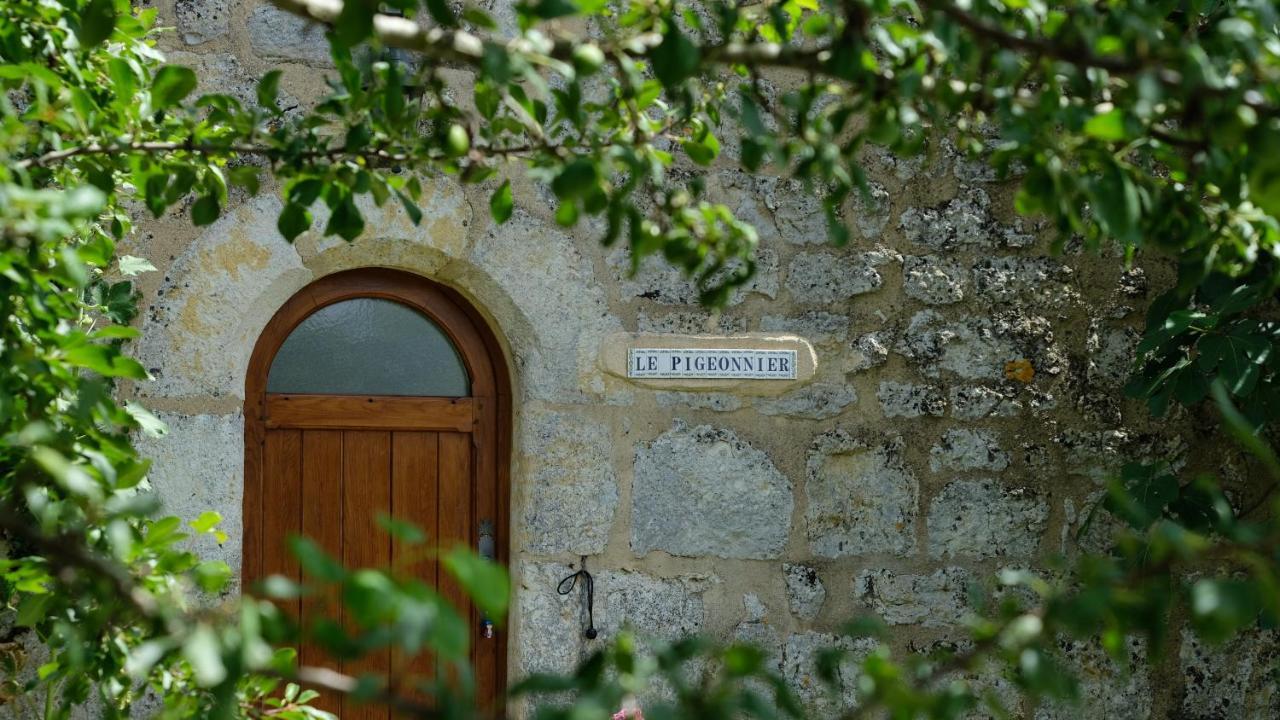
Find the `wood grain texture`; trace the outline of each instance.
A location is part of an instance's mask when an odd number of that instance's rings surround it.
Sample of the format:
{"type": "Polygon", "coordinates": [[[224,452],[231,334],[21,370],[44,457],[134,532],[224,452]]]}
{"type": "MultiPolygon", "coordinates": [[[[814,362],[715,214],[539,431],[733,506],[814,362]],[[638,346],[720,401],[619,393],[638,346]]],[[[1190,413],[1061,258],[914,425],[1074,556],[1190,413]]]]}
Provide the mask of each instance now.
{"type": "MultiPolygon", "coordinates": [[[[264,472],[262,512],[262,554],[261,567],[263,576],[281,575],[297,582],[300,578],[298,563],[289,546],[289,538],[301,532],[301,432],[294,430],[280,430],[266,433],[264,449],[264,472]]],[[[297,617],[299,602],[294,599],[278,601],[282,609],[297,617]]]]}
{"type": "MultiPolygon", "coordinates": [[[[313,540],[332,557],[341,559],[343,555],[343,432],[329,430],[302,431],[302,479],[301,526],[303,535],[313,540]]],[[[336,584],[327,584],[324,593],[304,599],[301,605],[301,618],[304,628],[309,628],[322,619],[341,621],[340,589],[336,584]]],[[[299,661],[302,665],[324,667],[340,672],[344,669],[341,662],[331,658],[319,646],[305,641],[300,648],[299,661]]],[[[338,714],[342,712],[341,698],[323,692],[314,704],[317,708],[338,714]]],[[[304,575],[304,582],[315,581],[304,575]]]]}
{"type": "Polygon", "coordinates": [[[469,398],[441,398],[267,394],[266,399],[266,425],[269,429],[290,427],[297,428],[439,430],[462,432],[470,432],[474,424],[473,401],[469,398]]]}
{"type": "MultiPolygon", "coordinates": [[[[392,540],[392,560],[401,575],[418,580],[429,586],[436,586],[438,565],[434,550],[438,535],[437,518],[438,496],[438,434],[431,432],[395,432],[392,438],[392,514],[396,518],[413,524],[426,534],[426,542],[415,544],[392,540]]],[[[414,656],[392,653],[393,677],[407,675],[410,682],[434,678],[434,664],[429,654],[421,652],[414,656]]],[[[425,699],[421,694],[412,694],[419,699],[425,699]]]]}
{"type": "MultiPolygon", "coordinates": [[[[343,439],[343,563],[348,568],[388,568],[391,557],[390,536],[378,526],[377,518],[380,513],[389,513],[391,502],[391,452],[390,433],[379,431],[346,431],[343,439]]],[[[379,674],[385,677],[390,670],[389,651],[384,648],[345,663],[343,668],[347,674],[359,677],[368,674],[379,674]]],[[[347,701],[344,705],[344,720],[384,720],[390,716],[386,707],[357,704],[347,701]]],[[[352,618],[347,618],[347,626],[353,630],[359,629],[352,618]]]]}

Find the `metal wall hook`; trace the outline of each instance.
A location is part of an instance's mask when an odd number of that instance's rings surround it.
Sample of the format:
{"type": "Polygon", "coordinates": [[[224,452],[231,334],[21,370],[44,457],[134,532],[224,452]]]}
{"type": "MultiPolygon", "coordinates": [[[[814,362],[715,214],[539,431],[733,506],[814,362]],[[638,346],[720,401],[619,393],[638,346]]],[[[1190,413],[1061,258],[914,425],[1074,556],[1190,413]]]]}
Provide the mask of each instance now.
{"type": "Polygon", "coordinates": [[[572,574],[562,579],[557,587],[558,594],[567,595],[572,592],[577,585],[578,579],[582,578],[586,595],[587,625],[583,635],[591,641],[598,636],[598,632],[594,626],[593,612],[594,598],[594,578],[586,568],[587,556],[580,556],[580,569],[572,574]]]}

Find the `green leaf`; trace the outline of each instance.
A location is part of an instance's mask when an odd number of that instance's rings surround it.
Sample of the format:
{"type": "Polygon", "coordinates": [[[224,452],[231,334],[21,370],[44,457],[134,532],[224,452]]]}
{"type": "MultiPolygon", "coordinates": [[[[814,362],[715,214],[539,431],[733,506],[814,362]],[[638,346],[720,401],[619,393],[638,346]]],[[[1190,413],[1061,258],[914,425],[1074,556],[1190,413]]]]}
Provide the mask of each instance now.
{"type": "Polygon", "coordinates": [[[563,199],[580,197],[595,187],[598,182],[598,170],[595,163],[591,159],[584,157],[579,157],[566,165],[551,183],[551,188],[557,197],[563,199]]]}
{"type": "Polygon", "coordinates": [[[296,238],[311,227],[313,220],[312,214],[308,208],[295,202],[289,202],[284,206],[277,222],[277,227],[282,236],[289,242],[293,242],[296,238]]]}
{"type": "Polygon", "coordinates": [[[167,425],[144,407],[132,400],[125,403],[125,410],[138,425],[144,434],[153,437],[161,437],[167,434],[168,430],[167,425]]]}
{"type": "Polygon", "coordinates": [[[337,582],[342,580],[346,574],[341,565],[312,540],[304,537],[292,537],[289,541],[291,550],[298,559],[301,568],[306,575],[315,579],[326,582],[337,582]]]}
{"type": "Polygon", "coordinates": [[[496,624],[502,625],[506,616],[510,592],[510,583],[506,569],[494,562],[484,559],[464,547],[456,547],[443,558],[444,566],[459,583],[476,605],[480,609],[496,624]]]}
{"type": "Polygon", "coordinates": [[[213,195],[202,195],[192,206],[191,212],[193,224],[198,227],[210,225],[219,217],[221,210],[217,197],[213,195]]]}
{"type": "Polygon", "coordinates": [[[346,0],[342,6],[342,10],[333,26],[332,34],[339,44],[348,48],[353,47],[368,38],[373,34],[375,12],[377,3],[370,0],[346,0]]]}
{"type": "Polygon", "coordinates": [[[378,514],[377,523],[394,538],[406,544],[420,544],[427,539],[425,532],[412,523],[398,519],[386,514],[378,514]]]}
{"type": "Polygon", "coordinates": [[[682,144],[686,152],[696,164],[704,166],[710,165],[718,157],[720,150],[720,144],[714,135],[708,131],[704,131],[699,138],[685,141],[682,144]]]}
{"type": "Polygon", "coordinates": [[[277,104],[279,85],[282,74],[282,70],[276,69],[268,72],[259,80],[256,89],[256,94],[259,105],[270,110],[277,115],[282,112],[277,104]]]}
{"type": "Polygon", "coordinates": [[[500,187],[495,190],[490,199],[490,209],[493,220],[499,224],[505,223],[512,215],[514,207],[512,191],[509,180],[505,180],[500,187]]]}
{"type": "Polygon", "coordinates": [[[695,73],[700,63],[700,49],[680,32],[674,20],[668,20],[663,39],[650,55],[654,74],[662,84],[668,88],[678,86],[695,73]]]}
{"type": "Polygon", "coordinates": [[[126,254],[120,257],[118,263],[118,269],[123,275],[130,276],[135,276],[147,272],[153,272],[158,270],[148,259],[126,254]]]}
{"type": "Polygon", "coordinates": [[[117,23],[117,15],[114,0],[90,0],[81,14],[79,28],[76,33],[82,49],[88,50],[106,40],[113,32],[117,23]]]}
{"type": "Polygon", "coordinates": [[[365,226],[363,217],[354,202],[353,196],[349,193],[343,193],[341,198],[333,209],[325,229],[325,235],[338,235],[348,241],[352,241],[362,233],[365,226]]]}
{"type": "Polygon", "coordinates": [[[153,109],[160,110],[178,104],[194,90],[197,84],[197,78],[194,72],[189,68],[176,65],[166,65],[158,71],[153,81],[151,90],[153,109]]]}
{"type": "Polygon", "coordinates": [[[222,520],[222,516],[218,513],[214,511],[204,511],[197,519],[190,522],[191,527],[198,533],[207,533],[214,529],[222,520]]]}
{"type": "Polygon", "coordinates": [[[207,561],[199,563],[192,571],[197,584],[204,592],[211,593],[219,592],[227,587],[232,575],[232,571],[228,564],[222,561],[207,561]]]}
{"type": "Polygon", "coordinates": [[[1119,107],[1091,117],[1085,124],[1084,133],[1090,136],[1108,142],[1115,142],[1124,140],[1126,136],[1125,129],[1125,114],[1119,107]]]}
{"type": "Polygon", "coordinates": [[[104,345],[85,343],[67,349],[64,354],[64,358],[67,363],[93,371],[105,377],[121,377],[140,380],[148,378],[147,373],[139,362],[120,353],[117,349],[104,345]]]}
{"type": "Polygon", "coordinates": [[[457,24],[457,18],[450,7],[447,0],[425,0],[425,4],[430,15],[436,22],[445,27],[455,27],[457,24]]]}
{"type": "Polygon", "coordinates": [[[227,671],[222,659],[219,640],[215,631],[208,625],[202,624],[184,641],[182,650],[183,655],[190,664],[197,683],[203,687],[211,687],[220,683],[226,678],[227,671]]]}

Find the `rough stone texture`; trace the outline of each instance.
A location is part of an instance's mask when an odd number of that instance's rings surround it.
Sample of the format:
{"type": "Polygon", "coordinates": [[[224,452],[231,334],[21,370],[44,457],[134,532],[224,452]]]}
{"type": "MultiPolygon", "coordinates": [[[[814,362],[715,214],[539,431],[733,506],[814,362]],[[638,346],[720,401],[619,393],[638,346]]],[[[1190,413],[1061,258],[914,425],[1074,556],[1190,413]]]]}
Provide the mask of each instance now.
{"type": "Polygon", "coordinates": [[[740,318],[731,318],[699,311],[685,311],[679,310],[654,317],[642,312],[637,316],[638,332],[650,333],[700,334],[714,332],[733,334],[744,332],[746,328],[745,322],[740,318]]]}
{"type": "Polygon", "coordinates": [[[1143,643],[1137,639],[1130,639],[1127,644],[1128,658],[1127,664],[1118,664],[1095,642],[1068,641],[1062,644],[1061,650],[1069,668],[1076,673],[1080,683],[1080,704],[1047,702],[1037,709],[1034,720],[1074,720],[1078,718],[1103,718],[1121,720],[1146,720],[1151,717],[1151,690],[1145,666],[1146,655],[1143,643]]]}
{"type": "Polygon", "coordinates": [[[1179,651],[1179,664],[1184,684],[1180,716],[1189,720],[1257,720],[1280,717],[1280,687],[1274,670],[1280,659],[1280,640],[1275,631],[1252,630],[1219,646],[1209,646],[1191,634],[1185,634],[1179,651]]]}
{"type": "Polygon", "coordinates": [[[757,179],[757,192],[763,196],[764,205],[772,215],[780,238],[792,244],[823,244],[829,242],[825,216],[820,196],[812,190],[806,190],[801,182],[793,179],[762,178],[757,179]]]}
{"type": "Polygon", "coordinates": [[[992,480],[964,480],[949,483],[932,500],[927,517],[929,555],[935,558],[957,558],[980,559],[992,557],[1029,557],[1035,555],[1048,518],[1048,505],[1035,491],[1025,488],[1009,489],[992,480]]]}
{"type": "Polygon", "coordinates": [[[658,405],[662,407],[711,410],[719,412],[731,412],[739,409],[744,405],[741,396],[723,393],[711,393],[659,392],[654,394],[658,405]]]}
{"type": "MultiPolygon", "coordinates": [[[[227,94],[247,105],[257,105],[256,89],[258,78],[246,70],[233,53],[206,53],[175,51],[167,54],[167,59],[172,63],[187,66],[195,71],[198,79],[197,92],[227,94]]],[[[282,89],[277,95],[277,105],[287,111],[286,115],[297,114],[300,102],[282,89]]]]}
{"type": "Polygon", "coordinates": [[[1135,350],[1141,335],[1137,330],[1128,327],[1111,329],[1103,327],[1096,321],[1091,323],[1086,342],[1088,357],[1087,376],[1090,382],[1105,388],[1113,389],[1122,387],[1128,379],[1135,355],[1135,350]]]}
{"type": "MultiPolygon", "coordinates": [[[[656,255],[646,256],[633,276],[631,272],[631,259],[627,248],[621,247],[608,255],[607,262],[613,270],[622,292],[626,296],[649,300],[668,305],[696,305],[699,301],[699,291],[694,281],[656,255]]],[[[776,297],[778,292],[778,255],[771,247],[761,247],[757,255],[757,272],[747,284],[734,290],[727,302],[728,306],[737,305],[750,295],[757,294],[772,298],[776,297]]]]}
{"type": "Polygon", "coordinates": [[[852,639],[847,637],[817,632],[803,632],[789,635],[784,643],[783,676],[804,707],[812,713],[812,717],[835,717],[857,705],[857,680],[860,673],[860,663],[875,647],[875,641],[868,638],[852,639]],[[817,669],[817,662],[820,651],[840,648],[846,653],[836,669],[835,687],[825,686],[817,669]]]}
{"type": "Polygon", "coordinates": [[[971,582],[968,572],[959,567],[944,567],[930,574],[899,573],[886,569],[870,569],[860,572],[854,579],[854,597],[889,625],[920,625],[926,627],[944,627],[958,624],[967,612],[967,583],[971,582]]]}
{"type": "Polygon", "coordinates": [[[997,440],[990,432],[963,428],[948,430],[937,445],[933,446],[930,451],[930,468],[935,472],[946,470],[958,471],[975,470],[1002,471],[1009,466],[1009,455],[1001,449],[997,440]]]}
{"type": "Polygon", "coordinates": [[[518,649],[519,665],[522,674],[541,673],[567,674],[573,671],[580,659],[585,618],[581,617],[583,602],[578,593],[560,595],[557,591],[558,583],[577,569],[559,563],[525,563],[520,572],[513,615],[516,619],[514,643],[518,649]]]}
{"type": "Polygon", "coordinates": [[[813,311],[794,317],[771,315],[766,315],[761,318],[760,328],[762,332],[796,334],[805,338],[815,345],[843,342],[847,338],[850,322],[849,317],[822,311],[813,311]]]}
{"type": "Polygon", "coordinates": [[[1013,303],[1059,309],[1068,304],[1079,302],[1081,298],[1080,294],[1071,284],[1073,280],[1073,270],[1054,259],[1045,257],[997,257],[978,261],[972,269],[974,288],[979,299],[1000,303],[1013,303]]]}
{"type": "Polygon", "coordinates": [[[705,620],[705,607],[703,594],[714,579],[701,577],[660,578],[637,572],[617,570],[597,574],[596,593],[597,604],[596,625],[603,641],[625,627],[632,627],[650,637],[675,639],[698,633],[703,627],[705,620]]]}
{"type": "Polygon", "coordinates": [[[884,381],[879,384],[877,395],[886,418],[913,418],[927,415],[940,417],[945,414],[946,401],[940,388],[930,385],[919,385],[884,381]]]}
{"type": "Polygon", "coordinates": [[[924,310],[913,316],[895,350],[918,365],[925,376],[938,377],[944,372],[971,380],[1004,380],[1007,363],[1022,360],[1029,361],[1035,374],[1054,376],[1066,370],[1067,359],[1055,342],[1051,324],[1042,317],[1025,315],[1019,311],[998,313],[992,317],[972,317],[958,321],[949,321],[934,310],[924,310]]]}
{"type": "Polygon", "coordinates": [[[990,196],[983,190],[974,186],[940,207],[926,208],[910,208],[901,215],[898,227],[908,239],[937,251],[947,251],[959,248],[994,248],[1001,244],[999,231],[990,215],[990,196]]]}
{"type": "Polygon", "coordinates": [[[227,35],[229,30],[230,0],[178,0],[175,5],[178,31],[184,42],[189,45],[198,45],[227,35]]]}
{"type": "Polygon", "coordinates": [[[264,59],[294,61],[321,67],[331,66],[328,43],[325,37],[325,29],[322,24],[310,22],[271,5],[263,5],[254,9],[247,20],[247,25],[250,44],[255,54],[264,59]]]}
{"type": "Polygon", "coordinates": [[[821,383],[816,383],[776,398],[759,398],[752,402],[757,411],[765,415],[783,415],[791,417],[813,419],[823,419],[837,416],[849,405],[857,401],[856,393],[850,386],[821,383]]]}
{"type": "Polygon", "coordinates": [[[227,534],[227,541],[220,546],[212,536],[206,535],[191,539],[192,548],[206,559],[224,560],[232,568],[233,590],[240,577],[240,550],[244,535],[242,506],[244,494],[244,464],[241,459],[244,442],[244,422],[239,413],[232,415],[181,415],[173,413],[159,413],[159,417],[168,427],[168,432],[159,438],[140,434],[137,439],[138,454],[153,461],[146,479],[160,501],[159,516],[174,515],[186,521],[193,520],[209,509],[223,516],[219,528],[227,534]]]}
{"type": "Polygon", "coordinates": [[[915,549],[914,525],[917,513],[918,491],[916,479],[903,463],[903,442],[901,438],[891,438],[873,446],[854,438],[841,429],[820,435],[810,448],[807,464],[807,533],[810,550],[817,555],[831,558],[882,552],[908,553],[915,549]]]}
{"type": "Polygon", "coordinates": [[[890,195],[883,185],[872,181],[868,187],[870,198],[865,197],[861,192],[855,192],[853,206],[852,220],[864,240],[875,240],[879,239],[890,218],[889,212],[890,200],[890,195]]]}
{"type": "Polygon", "coordinates": [[[860,336],[851,343],[845,363],[845,371],[850,372],[858,372],[881,366],[888,360],[889,347],[892,343],[891,334],[883,331],[877,331],[860,336]]]}
{"type": "Polygon", "coordinates": [[[903,272],[904,282],[903,292],[908,296],[930,305],[942,305],[960,302],[965,298],[968,281],[968,275],[960,263],[934,255],[908,256],[904,258],[903,272]]]}
{"type": "Polygon", "coordinates": [[[826,590],[815,568],[804,565],[787,563],[783,565],[789,607],[792,614],[802,619],[812,620],[819,614],[826,599],[826,590]]]}
{"type": "Polygon", "coordinates": [[[786,286],[796,302],[816,304],[830,304],[877,290],[883,285],[883,279],[876,267],[885,263],[885,257],[875,253],[865,253],[855,256],[820,253],[802,253],[795,256],[788,268],[786,286]]]}
{"type": "Polygon", "coordinates": [[[1023,403],[1000,388],[978,385],[973,386],[954,386],[950,392],[950,402],[954,418],[966,420],[975,420],[991,417],[1009,417],[1018,415],[1023,409],[1023,403]]]}
{"type": "Polygon", "coordinates": [[[526,536],[525,548],[531,552],[545,554],[567,552],[575,554],[597,554],[605,548],[615,515],[619,498],[617,481],[608,453],[611,444],[608,426],[583,413],[566,413],[542,410],[525,413],[521,453],[523,476],[521,486],[528,494],[524,504],[521,532],[526,536]]]}
{"type": "Polygon", "coordinates": [[[606,296],[589,260],[581,254],[568,236],[518,211],[503,226],[491,228],[472,250],[471,261],[479,268],[483,268],[508,297],[518,299],[518,310],[527,324],[522,328],[511,328],[506,331],[516,350],[516,361],[526,375],[525,391],[538,399],[566,401],[578,400],[596,390],[600,379],[595,360],[602,338],[621,329],[621,323],[607,311],[606,296]],[[510,257],[522,257],[521,263],[510,263],[510,257]]]}
{"type": "Polygon", "coordinates": [[[690,429],[679,421],[669,430],[651,442],[636,446],[633,488],[631,548],[639,556],[656,549],[683,556],[710,555],[723,558],[777,558],[787,539],[793,506],[792,485],[763,451],[751,446],[731,431],[703,425],[690,429]]]}

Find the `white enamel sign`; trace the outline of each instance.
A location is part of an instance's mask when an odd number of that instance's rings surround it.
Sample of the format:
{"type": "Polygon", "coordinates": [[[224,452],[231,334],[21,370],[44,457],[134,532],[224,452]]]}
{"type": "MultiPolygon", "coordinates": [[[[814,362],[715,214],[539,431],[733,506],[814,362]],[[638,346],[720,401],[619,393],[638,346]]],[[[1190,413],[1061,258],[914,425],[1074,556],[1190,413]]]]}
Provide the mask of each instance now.
{"type": "Polygon", "coordinates": [[[673,379],[684,378],[711,379],[740,379],[793,380],[797,376],[796,350],[721,349],[701,348],[631,348],[629,352],[627,376],[633,378],[673,379]]]}

